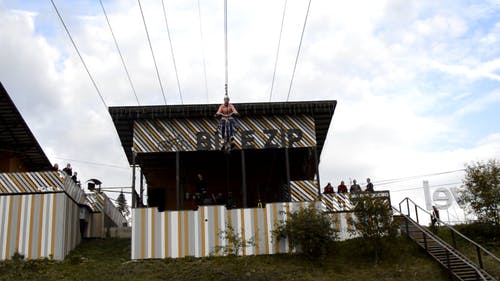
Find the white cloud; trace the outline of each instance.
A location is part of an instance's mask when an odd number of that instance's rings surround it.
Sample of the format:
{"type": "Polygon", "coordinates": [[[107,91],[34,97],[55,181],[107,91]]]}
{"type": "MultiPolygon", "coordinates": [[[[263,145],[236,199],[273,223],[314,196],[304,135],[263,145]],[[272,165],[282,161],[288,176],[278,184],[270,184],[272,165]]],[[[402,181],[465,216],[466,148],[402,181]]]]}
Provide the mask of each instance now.
{"type": "MultiPolygon", "coordinates": [[[[437,3],[433,1],[355,1],[347,2],[313,1],[290,100],[337,99],[338,105],[322,157],[322,179],[336,181],[342,179],[372,177],[376,180],[461,168],[465,161],[500,156],[496,133],[471,147],[460,147],[460,140],[448,140],[462,132],[464,139],[470,132],[456,123],[467,112],[479,112],[498,100],[498,92],[481,95],[466,107],[454,113],[442,109],[477,95],[473,82],[499,82],[500,61],[493,56],[498,50],[498,22],[479,31],[474,19],[490,16],[486,2],[468,9],[456,3],[437,3]],[[435,72],[450,75],[445,86],[432,79],[435,72]],[[453,142],[455,148],[439,147],[440,140],[453,142]]],[[[0,78],[50,158],[59,157],[128,167],[124,154],[111,121],[69,41],[53,12],[7,10],[0,8],[0,62],[0,78]],[[40,27],[56,33],[49,38],[40,27]]],[[[262,0],[229,5],[229,78],[232,100],[236,102],[268,101],[283,2],[262,0]]],[[[78,10],[61,4],[61,11],[108,105],[135,105],[135,101],[104,18],[98,6],[88,10],[78,10]]],[[[163,104],[139,10],[136,1],[105,1],[107,12],[142,104],[163,104]]],[[[179,1],[166,4],[178,70],[185,103],[206,103],[196,2],[179,1]]],[[[222,1],[199,1],[202,5],[203,28],[210,102],[220,102],[223,93],[224,70],[222,1]]],[[[143,6],[168,103],[180,103],[161,6],[158,1],[143,0],[143,6]]],[[[273,100],[284,100],[287,94],[307,1],[289,1],[282,41],[273,100]]],[[[82,178],[101,178],[106,185],[130,185],[130,170],[73,163],[82,178]]],[[[500,131],[496,122],[485,120],[495,126],[495,131],[500,131]]]]}

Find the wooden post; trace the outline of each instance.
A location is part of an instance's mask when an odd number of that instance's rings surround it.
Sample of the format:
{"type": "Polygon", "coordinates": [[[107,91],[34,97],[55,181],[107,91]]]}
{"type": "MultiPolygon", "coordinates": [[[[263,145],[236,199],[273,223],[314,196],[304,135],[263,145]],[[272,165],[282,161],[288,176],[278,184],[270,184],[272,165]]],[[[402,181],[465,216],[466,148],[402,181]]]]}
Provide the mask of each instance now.
{"type": "Polygon", "coordinates": [[[132,195],[132,208],[136,208],[137,207],[136,196],[135,184],[136,180],[136,175],[135,166],[136,154],[133,147],[131,148],[132,156],[132,195]]]}

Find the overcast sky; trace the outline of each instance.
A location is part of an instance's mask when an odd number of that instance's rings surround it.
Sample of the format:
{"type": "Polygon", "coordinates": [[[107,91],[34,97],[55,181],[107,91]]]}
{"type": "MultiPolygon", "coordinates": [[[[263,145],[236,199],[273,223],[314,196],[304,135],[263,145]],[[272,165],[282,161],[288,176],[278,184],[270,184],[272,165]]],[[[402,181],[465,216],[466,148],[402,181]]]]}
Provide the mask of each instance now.
{"type": "MultiPolygon", "coordinates": [[[[410,1],[351,1],[313,0],[300,54],[290,100],[337,100],[338,104],[321,158],[320,174],[323,183],[330,181],[336,186],[342,180],[358,179],[363,185],[367,176],[375,181],[463,169],[466,162],[500,157],[500,1],[410,1]]],[[[0,79],[51,161],[60,165],[71,162],[81,179],[98,178],[107,186],[130,186],[131,171],[109,115],[92,85],[50,2],[37,0],[0,0],[0,79]]],[[[197,0],[174,1],[164,0],[184,103],[217,103],[222,101],[224,78],[223,1],[200,0],[203,41],[201,41],[197,0]],[[206,59],[207,89],[203,73],[203,51],[206,59]]],[[[235,103],[268,101],[284,2],[263,0],[244,1],[228,0],[229,95],[235,103]]],[[[108,106],[137,105],[98,0],[55,1],[108,106]]],[[[138,4],[135,0],[105,0],[104,5],[142,105],[163,104],[163,99],[157,79],[138,4]]],[[[285,101],[287,94],[308,0],[289,0],[287,7],[272,101],[285,101]]],[[[180,100],[163,13],[161,0],[141,0],[168,104],[179,104],[180,100]]],[[[422,180],[429,179],[431,186],[460,182],[464,173],[456,172],[438,176],[429,176],[374,188],[392,190],[393,204],[409,195],[423,204],[422,180]]]]}

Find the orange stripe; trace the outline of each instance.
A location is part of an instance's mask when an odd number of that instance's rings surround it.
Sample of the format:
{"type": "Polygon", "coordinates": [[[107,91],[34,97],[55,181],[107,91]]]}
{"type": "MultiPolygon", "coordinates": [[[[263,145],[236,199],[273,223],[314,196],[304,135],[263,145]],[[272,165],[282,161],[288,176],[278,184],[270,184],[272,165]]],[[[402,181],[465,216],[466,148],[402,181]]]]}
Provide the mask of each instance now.
{"type": "Polygon", "coordinates": [[[23,186],[15,177],[13,174],[9,174],[8,177],[21,192],[28,192],[23,186]]]}
{"type": "Polygon", "coordinates": [[[205,255],[205,207],[201,207],[200,209],[200,213],[201,231],[201,256],[204,257],[205,255]]]}
{"type": "Polygon", "coordinates": [[[155,258],[155,222],[155,218],[156,216],[154,214],[153,209],[147,209],[151,217],[151,256],[149,257],[154,258],[155,258]]]}
{"type": "Polygon", "coordinates": [[[55,229],[56,223],[56,217],[57,209],[56,207],[57,195],[54,195],[53,202],[52,219],[52,223],[51,228],[52,226],[51,239],[51,255],[55,255],[55,241],[56,233],[55,229]]]}
{"type": "Polygon", "coordinates": [[[164,223],[165,221],[164,228],[164,232],[165,238],[164,242],[165,246],[164,245],[165,253],[165,257],[162,258],[169,257],[169,233],[168,222],[169,224],[168,217],[168,212],[164,212],[164,223]]]}
{"type": "MultiPolygon", "coordinates": [[[[278,223],[278,217],[277,204],[273,204],[273,221],[273,225],[277,225],[278,223]]],[[[276,238],[275,241],[274,245],[275,249],[275,254],[279,253],[279,242],[276,238]]]]}
{"type": "Polygon", "coordinates": [[[189,232],[188,215],[188,211],[183,211],[184,215],[184,241],[185,251],[185,255],[189,255],[189,232]]]}
{"type": "MultiPolygon", "coordinates": [[[[15,196],[9,196],[9,208],[6,219],[7,219],[7,230],[6,245],[6,249],[7,257],[10,257],[10,251],[11,227],[12,221],[11,219],[13,215],[12,213],[13,203],[13,197],[15,196]]],[[[20,214],[17,215],[20,216],[20,214]]]]}
{"type": "Polygon", "coordinates": [[[17,225],[16,236],[15,236],[16,238],[19,237],[18,242],[17,240],[16,250],[20,250],[17,248],[19,247],[19,243],[22,238],[20,238],[21,219],[22,207],[22,196],[18,196],[19,199],[18,210],[17,225]]]}
{"type": "MultiPolygon", "coordinates": [[[[228,222],[227,224],[234,228],[232,224],[232,212],[231,210],[227,210],[227,218],[228,222]]],[[[230,250],[232,246],[230,241],[229,240],[228,238],[227,241],[228,245],[227,245],[230,250]]]]}
{"type": "Polygon", "coordinates": [[[347,231],[350,231],[351,229],[351,227],[349,217],[349,213],[345,213],[346,224],[347,226],[347,231]]]}
{"type": "Polygon", "coordinates": [[[181,257],[182,257],[182,224],[181,215],[181,211],[177,211],[178,230],[178,256],[181,257]]]}
{"type": "MultiPolygon", "coordinates": [[[[214,210],[214,225],[215,249],[216,249],[220,246],[219,239],[220,241],[219,232],[219,224],[218,211],[218,207],[215,207],[214,210]]],[[[218,255],[218,252],[215,254],[218,255]]]]}
{"type": "Polygon", "coordinates": [[[29,226],[30,224],[29,237],[28,246],[27,259],[31,259],[32,257],[32,240],[33,242],[32,236],[34,220],[33,217],[35,216],[34,213],[35,209],[34,207],[35,199],[35,195],[33,196],[31,196],[31,202],[30,217],[30,221],[29,226]]]}
{"type": "Polygon", "coordinates": [[[40,201],[39,216],[39,223],[38,242],[38,257],[41,257],[42,255],[41,248],[42,242],[43,224],[42,226],[43,221],[44,203],[45,194],[42,194],[41,197],[40,201]]]}
{"type": "Polygon", "coordinates": [[[145,210],[144,208],[140,208],[139,211],[141,215],[141,259],[144,259],[145,257],[145,251],[146,245],[145,247],[146,240],[145,233],[146,231],[145,210]]]}
{"type": "Polygon", "coordinates": [[[2,193],[8,193],[8,192],[6,188],[7,187],[4,187],[0,182],[0,191],[2,191],[2,193]]]}
{"type": "Polygon", "coordinates": [[[254,208],[253,211],[253,219],[254,227],[255,245],[255,254],[258,255],[259,253],[259,234],[258,219],[258,215],[257,208],[254,208]]]}
{"type": "MultiPolygon", "coordinates": [[[[246,244],[245,229],[244,210],[243,212],[244,209],[240,209],[238,210],[240,213],[241,227],[241,231],[242,245],[244,245],[246,244]]],[[[246,247],[243,247],[242,251],[244,257],[246,254],[246,247]]]]}

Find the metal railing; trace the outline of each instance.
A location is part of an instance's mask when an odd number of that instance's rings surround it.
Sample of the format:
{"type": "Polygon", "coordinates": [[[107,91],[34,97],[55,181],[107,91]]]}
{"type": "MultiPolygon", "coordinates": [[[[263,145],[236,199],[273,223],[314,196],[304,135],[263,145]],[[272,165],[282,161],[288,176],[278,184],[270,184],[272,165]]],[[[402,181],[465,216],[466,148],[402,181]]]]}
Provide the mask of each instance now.
{"type": "MultiPolygon", "coordinates": [[[[484,269],[483,260],[483,254],[491,258],[500,264],[500,258],[497,257],[492,253],[479,244],[463,234],[450,225],[442,221],[438,218],[436,218],[438,223],[443,226],[450,230],[450,234],[452,242],[453,247],[457,249],[456,236],[457,235],[462,238],[466,241],[473,247],[475,248],[479,265],[481,269],[484,269]]],[[[431,216],[431,213],[421,207],[409,198],[407,197],[399,203],[399,212],[403,214],[402,206],[406,201],[407,216],[411,218],[411,211],[410,204],[412,204],[417,224],[419,224],[419,215],[418,211],[421,210],[425,214],[431,216]]]]}
{"type": "MultiPolygon", "coordinates": [[[[451,247],[443,241],[423,227],[417,222],[412,219],[409,215],[406,215],[396,208],[392,207],[393,211],[404,217],[406,222],[406,232],[409,237],[409,223],[412,223],[416,228],[422,232],[425,250],[428,251],[428,240],[431,240],[435,243],[442,247],[446,252],[446,262],[442,264],[446,267],[450,274],[454,274],[451,266],[450,259],[450,255],[454,256],[472,268],[476,273],[476,278],[479,280],[488,280],[477,266],[461,255],[451,247]]],[[[439,259],[437,260],[441,263],[439,259]]]]}

